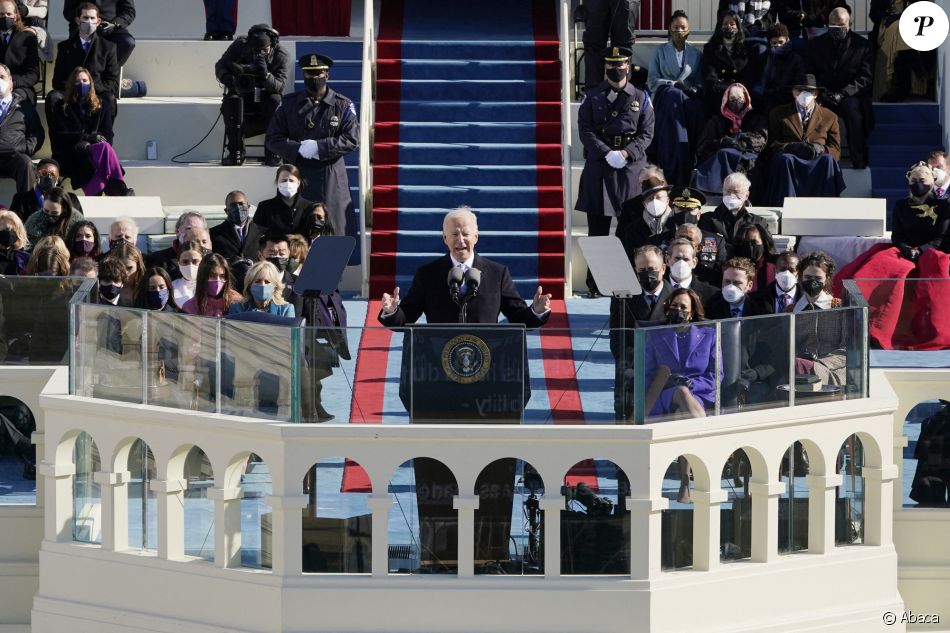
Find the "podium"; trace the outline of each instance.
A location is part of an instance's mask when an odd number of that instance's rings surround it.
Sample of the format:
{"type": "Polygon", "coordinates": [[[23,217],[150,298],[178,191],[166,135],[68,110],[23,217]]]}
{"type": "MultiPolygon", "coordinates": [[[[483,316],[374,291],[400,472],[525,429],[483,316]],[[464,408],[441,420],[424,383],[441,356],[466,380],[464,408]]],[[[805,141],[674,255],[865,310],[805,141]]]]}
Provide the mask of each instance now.
{"type": "Polygon", "coordinates": [[[530,382],[528,374],[525,327],[519,324],[451,324],[447,325],[422,325],[406,328],[404,334],[399,396],[413,422],[445,423],[486,422],[519,423],[522,419],[525,405],[530,397],[530,382]]]}

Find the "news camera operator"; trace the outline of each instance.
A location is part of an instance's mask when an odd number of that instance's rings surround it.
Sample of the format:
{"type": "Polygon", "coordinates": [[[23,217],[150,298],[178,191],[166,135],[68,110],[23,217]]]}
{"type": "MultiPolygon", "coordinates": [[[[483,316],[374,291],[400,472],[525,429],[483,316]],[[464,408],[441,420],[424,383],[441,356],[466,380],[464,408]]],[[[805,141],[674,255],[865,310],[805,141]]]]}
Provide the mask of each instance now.
{"type": "MultiPolygon", "coordinates": [[[[258,135],[266,131],[274,112],[279,105],[287,76],[288,55],[279,42],[279,33],[265,24],[257,24],[250,28],[247,36],[238,37],[228,48],[215,65],[215,73],[218,80],[225,88],[221,109],[224,117],[227,154],[222,163],[226,165],[243,165],[245,158],[244,137],[258,135]]],[[[271,166],[281,165],[281,158],[275,153],[267,150],[264,163],[271,166]]]]}

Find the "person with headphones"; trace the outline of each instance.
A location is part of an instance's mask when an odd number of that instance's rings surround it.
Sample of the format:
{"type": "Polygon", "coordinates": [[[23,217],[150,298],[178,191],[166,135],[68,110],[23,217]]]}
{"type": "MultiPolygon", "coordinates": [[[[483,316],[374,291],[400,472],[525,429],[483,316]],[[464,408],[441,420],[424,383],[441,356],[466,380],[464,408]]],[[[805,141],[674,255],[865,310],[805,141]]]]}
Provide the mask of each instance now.
{"type": "MultiPolygon", "coordinates": [[[[225,88],[221,109],[224,118],[227,154],[221,162],[225,165],[242,165],[245,160],[245,138],[263,133],[267,130],[275,111],[280,104],[286,78],[289,56],[279,42],[279,33],[265,24],[257,24],[250,28],[247,36],[238,37],[228,48],[215,65],[216,78],[225,88]]],[[[278,166],[281,162],[280,156],[268,149],[265,154],[265,165],[278,166]]]]}

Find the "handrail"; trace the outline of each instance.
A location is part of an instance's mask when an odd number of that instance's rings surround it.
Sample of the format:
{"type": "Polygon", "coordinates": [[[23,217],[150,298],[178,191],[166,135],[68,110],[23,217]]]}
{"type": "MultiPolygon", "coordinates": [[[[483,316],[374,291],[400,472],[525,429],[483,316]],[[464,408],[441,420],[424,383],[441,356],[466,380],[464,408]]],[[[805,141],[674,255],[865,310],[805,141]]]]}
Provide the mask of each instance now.
{"type": "Polygon", "coordinates": [[[571,74],[573,54],[570,48],[571,16],[571,0],[560,0],[559,7],[560,55],[561,71],[561,115],[562,173],[565,237],[564,273],[565,277],[564,296],[569,298],[572,293],[572,252],[573,248],[572,229],[572,209],[573,205],[571,148],[572,144],[572,99],[573,95],[571,74]]]}
{"type": "Polygon", "coordinates": [[[374,0],[364,0],[363,31],[363,59],[361,83],[361,105],[360,120],[359,187],[361,220],[360,237],[361,295],[368,296],[369,290],[369,251],[370,243],[368,237],[369,218],[372,212],[371,179],[370,159],[371,153],[371,130],[374,120],[373,93],[373,83],[375,61],[374,0]]]}

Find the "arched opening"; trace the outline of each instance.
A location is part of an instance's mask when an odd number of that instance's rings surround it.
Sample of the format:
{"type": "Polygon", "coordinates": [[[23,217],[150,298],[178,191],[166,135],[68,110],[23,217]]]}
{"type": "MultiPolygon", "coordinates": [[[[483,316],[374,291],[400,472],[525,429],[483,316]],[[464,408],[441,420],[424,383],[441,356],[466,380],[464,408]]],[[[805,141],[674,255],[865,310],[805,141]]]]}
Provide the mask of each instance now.
{"type": "Polygon", "coordinates": [[[475,492],[479,501],[478,509],[474,511],[475,527],[475,540],[474,557],[476,574],[511,574],[518,575],[543,573],[543,555],[539,555],[542,543],[542,522],[539,502],[535,509],[531,509],[543,494],[544,484],[537,472],[530,464],[515,458],[503,458],[491,462],[479,473],[475,483],[475,492]]]}
{"type": "Polygon", "coordinates": [[[101,471],[101,460],[97,445],[89,434],[84,431],[76,437],[73,453],[73,461],[75,468],[73,482],[73,541],[101,544],[102,525],[101,520],[101,485],[95,481],[94,474],[101,471]]]}
{"type": "Polygon", "coordinates": [[[696,488],[689,459],[682,455],[672,461],[665,472],[662,484],[662,496],[668,500],[669,508],[662,510],[661,569],[668,570],[688,568],[693,565],[693,545],[694,505],[692,499],[692,492],[696,488]]]}
{"type": "Polygon", "coordinates": [[[271,508],[264,499],[272,494],[272,477],[268,466],[260,456],[252,453],[248,458],[240,478],[240,486],[243,494],[240,501],[241,523],[241,547],[240,558],[241,566],[258,569],[272,569],[272,531],[271,508]]]}
{"type": "Polygon", "coordinates": [[[749,559],[752,552],[752,500],[748,490],[752,475],[752,467],[748,456],[744,450],[738,449],[728,458],[721,472],[721,488],[726,494],[726,499],[720,504],[720,561],[727,562],[749,559]]]}
{"type": "Polygon", "coordinates": [[[390,573],[417,574],[458,574],[458,512],[452,504],[459,491],[456,478],[449,468],[439,461],[431,458],[420,457],[405,462],[393,472],[388,485],[388,491],[393,500],[388,523],[389,567],[390,573]]]}
{"type": "Polygon", "coordinates": [[[863,475],[864,451],[860,438],[856,435],[850,435],[842,445],[836,461],[836,472],[842,476],[842,484],[837,487],[836,494],[835,537],[836,545],[851,545],[864,543],[865,483],[863,475]]]}
{"type": "Polygon", "coordinates": [[[610,460],[600,459],[588,459],[577,463],[566,474],[564,480],[565,511],[561,512],[561,575],[582,574],[589,575],[630,574],[630,515],[626,508],[626,501],[630,493],[629,481],[623,470],[610,460]]]}
{"type": "Polygon", "coordinates": [[[36,429],[35,419],[29,407],[19,399],[9,396],[0,396],[0,505],[36,505],[36,451],[30,436],[36,429]]]}
{"type": "Polygon", "coordinates": [[[184,463],[184,478],[186,486],[184,492],[184,554],[213,562],[215,553],[214,524],[214,503],[208,492],[214,486],[214,475],[210,461],[202,448],[195,446],[189,450],[184,463]]]}
{"type": "Polygon", "coordinates": [[[129,450],[127,469],[130,474],[127,486],[128,502],[128,548],[146,551],[156,551],[158,546],[158,526],[156,493],[151,490],[151,482],[156,477],[155,459],[151,449],[142,439],[136,439],[129,450]]]}
{"type": "Polygon", "coordinates": [[[908,439],[908,445],[904,448],[903,463],[903,507],[950,507],[950,442],[950,402],[939,400],[928,400],[918,404],[908,413],[904,425],[904,433],[908,439]]]}
{"type": "Polygon", "coordinates": [[[350,458],[334,457],[319,460],[303,479],[303,491],[310,499],[303,513],[303,532],[302,537],[303,571],[307,573],[370,573],[372,569],[372,515],[367,501],[373,487],[363,467],[350,458]]]}
{"type": "Polygon", "coordinates": [[[808,550],[809,491],[806,479],[810,471],[810,461],[809,456],[801,442],[796,441],[787,450],[783,456],[779,470],[779,481],[785,483],[787,489],[779,498],[778,541],[778,550],[780,554],[789,554],[808,550]]]}

